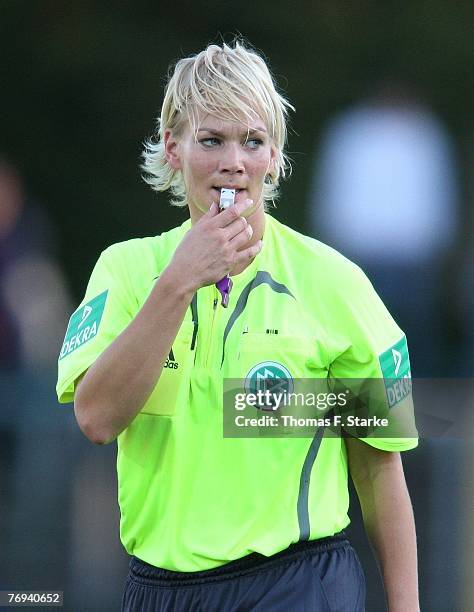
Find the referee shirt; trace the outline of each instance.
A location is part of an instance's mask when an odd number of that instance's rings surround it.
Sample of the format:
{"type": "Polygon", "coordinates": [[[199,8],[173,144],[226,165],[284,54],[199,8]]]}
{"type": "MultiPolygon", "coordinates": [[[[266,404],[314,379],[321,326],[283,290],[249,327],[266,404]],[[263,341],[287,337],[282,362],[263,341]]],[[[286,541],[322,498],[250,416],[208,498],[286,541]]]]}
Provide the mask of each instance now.
{"type": "MultiPolygon", "coordinates": [[[[223,379],[246,379],[260,364],[281,366],[293,378],[315,378],[362,379],[409,376],[409,362],[405,339],[361,269],[332,249],[283,225],[267,214],[262,251],[242,273],[235,276],[228,309],[221,308],[216,286],[205,286],[196,293],[177,335],[157,385],[140,412],[118,438],[117,466],[121,517],[120,535],[127,552],[157,567],[184,572],[208,570],[256,551],[269,557],[300,540],[317,539],[337,533],[348,525],[348,469],[344,441],[338,437],[290,438],[224,438],[223,433],[223,379]],[[391,369],[393,350],[401,357],[395,372],[391,369]]],[[[73,402],[76,380],[127,326],[139,311],[190,225],[189,221],[157,237],[130,240],[110,247],[102,253],[92,273],[84,299],[70,320],[59,358],[58,401],[73,402]]],[[[399,451],[416,447],[416,438],[365,438],[366,442],[382,450],[399,451]]],[[[412,411],[411,395],[396,404],[391,410],[412,411]]]]}

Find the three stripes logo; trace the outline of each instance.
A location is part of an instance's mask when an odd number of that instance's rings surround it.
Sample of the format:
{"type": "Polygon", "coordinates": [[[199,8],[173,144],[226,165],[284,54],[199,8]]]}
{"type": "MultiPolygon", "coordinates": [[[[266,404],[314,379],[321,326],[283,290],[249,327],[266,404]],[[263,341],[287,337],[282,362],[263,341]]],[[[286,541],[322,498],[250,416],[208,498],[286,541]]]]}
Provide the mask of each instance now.
{"type": "Polygon", "coordinates": [[[171,347],[168,358],[167,359],[163,367],[166,368],[173,369],[177,369],[179,368],[179,364],[175,359],[173,351],[173,348],[171,347]]]}

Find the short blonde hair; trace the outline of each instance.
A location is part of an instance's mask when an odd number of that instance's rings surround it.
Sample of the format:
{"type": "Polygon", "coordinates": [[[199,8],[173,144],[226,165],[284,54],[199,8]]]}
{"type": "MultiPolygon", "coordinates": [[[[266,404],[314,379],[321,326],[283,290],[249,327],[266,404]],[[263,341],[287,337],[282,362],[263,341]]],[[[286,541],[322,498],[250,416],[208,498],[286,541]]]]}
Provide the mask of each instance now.
{"type": "Polygon", "coordinates": [[[272,76],[265,62],[260,55],[240,42],[235,40],[233,46],[212,44],[196,55],[178,61],[167,83],[163,105],[156,132],[145,144],[143,159],[144,180],[156,191],[170,190],[173,196],[172,205],[186,206],[186,191],[181,171],[173,169],[166,160],[164,142],[164,132],[169,129],[178,137],[187,118],[197,134],[199,114],[210,114],[224,120],[240,121],[255,118],[255,113],[264,121],[273,145],[276,149],[276,157],[273,171],[265,179],[263,194],[265,206],[274,202],[278,194],[279,181],[291,170],[289,159],[284,150],[287,138],[286,118],[289,110],[294,108],[276,89],[272,76]]]}

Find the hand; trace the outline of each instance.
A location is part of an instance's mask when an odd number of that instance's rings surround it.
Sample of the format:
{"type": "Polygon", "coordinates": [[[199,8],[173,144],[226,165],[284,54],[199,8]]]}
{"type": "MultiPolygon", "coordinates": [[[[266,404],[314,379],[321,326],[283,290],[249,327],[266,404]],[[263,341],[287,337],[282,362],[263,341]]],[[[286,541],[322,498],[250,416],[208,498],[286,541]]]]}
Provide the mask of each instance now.
{"type": "Polygon", "coordinates": [[[262,248],[262,240],[253,245],[244,248],[251,239],[254,231],[246,218],[242,216],[245,210],[253,205],[253,201],[248,199],[231,207],[219,213],[217,203],[212,203],[210,210],[197,221],[185,236],[177,248],[167,271],[172,270],[179,282],[193,292],[202,287],[214,284],[229,273],[234,267],[254,258],[262,248]]]}

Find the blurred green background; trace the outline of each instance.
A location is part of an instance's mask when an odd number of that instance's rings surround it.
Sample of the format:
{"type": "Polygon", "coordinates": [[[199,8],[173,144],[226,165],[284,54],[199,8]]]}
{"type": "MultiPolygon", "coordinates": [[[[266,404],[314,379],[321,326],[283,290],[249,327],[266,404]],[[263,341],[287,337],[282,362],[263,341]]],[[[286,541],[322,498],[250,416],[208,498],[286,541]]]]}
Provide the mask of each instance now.
{"type": "Polygon", "coordinates": [[[297,109],[291,123],[289,150],[294,162],[294,177],[284,185],[277,217],[300,230],[306,229],[305,216],[315,146],[322,126],[330,116],[363,96],[381,75],[396,74],[412,82],[450,130],[458,146],[464,190],[463,204],[467,210],[468,136],[472,131],[473,3],[466,1],[358,2],[322,1],[233,3],[222,1],[167,3],[138,0],[114,2],[96,0],[68,1],[2,0],[0,34],[2,42],[1,77],[2,126],[0,148],[20,167],[30,191],[47,207],[60,230],[61,257],[76,299],[80,299],[92,266],[105,246],[120,240],[157,233],[183,220],[183,213],[168,207],[166,195],[155,195],[140,179],[139,163],[143,140],[151,134],[161,105],[166,72],[171,61],[198,51],[208,43],[240,33],[265,54],[280,85],[297,109]]]}

